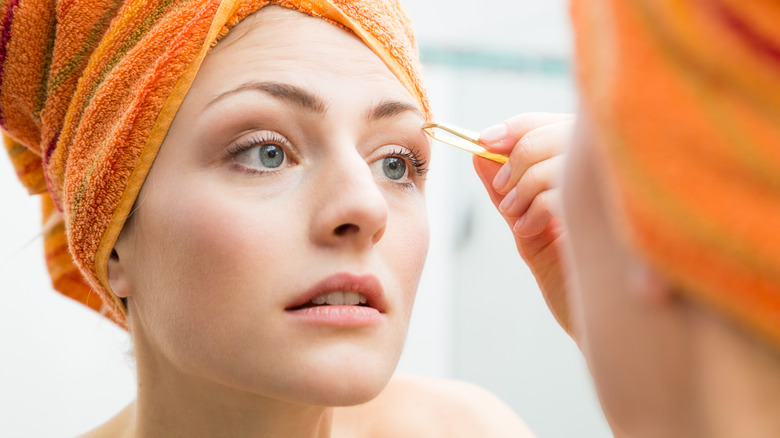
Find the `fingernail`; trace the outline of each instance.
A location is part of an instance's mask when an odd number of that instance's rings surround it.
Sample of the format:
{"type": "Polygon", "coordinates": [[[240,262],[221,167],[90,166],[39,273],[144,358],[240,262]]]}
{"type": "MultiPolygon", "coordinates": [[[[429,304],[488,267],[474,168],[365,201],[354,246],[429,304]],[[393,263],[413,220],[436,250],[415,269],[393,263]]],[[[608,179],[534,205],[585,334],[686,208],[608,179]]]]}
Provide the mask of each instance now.
{"type": "Polygon", "coordinates": [[[486,129],[480,134],[480,140],[485,144],[494,144],[502,140],[507,136],[508,132],[507,126],[504,124],[500,124],[493,126],[486,129]]]}
{"type": "Polygon", "coordinates": [[[513,231],[516,233],[518,233],[523,224],[525,220],[525,214],[518,219],[513,227],[513,231]]]}
{"type": "Polygon", "coordinates": [[[505,186],[509,180],[511,173],[510,165],[508,162],[502,166],[499,170],[494,179],[493,183],[493,187],[497,190],[499,190],[505,186]]]}
{"type": "Polygon", "coordinates": [[[516,196],[516,190],[512,189],[506,196],[502,201],[499,206],[499,209],[502,213],[509,209],[514,203],[516,196]]]}

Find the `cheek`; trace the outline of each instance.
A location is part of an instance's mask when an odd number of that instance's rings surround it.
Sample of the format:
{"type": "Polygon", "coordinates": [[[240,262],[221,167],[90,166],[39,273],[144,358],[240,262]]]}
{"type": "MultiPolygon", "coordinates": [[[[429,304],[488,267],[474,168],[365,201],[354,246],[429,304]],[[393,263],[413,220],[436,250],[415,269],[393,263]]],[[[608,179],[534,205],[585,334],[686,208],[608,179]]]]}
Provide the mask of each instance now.
{"type": "Polygon", "coordinates": [[[583,300],[584,288],[582,276],[584,265],[588,259],[583,256],[583,250],[589,243],[584,241],[588,237],[586,216],[588,205],[592,197],[584,187],[585,182],[584,170],[579,145],[575,145],[569,152],[566,158],[564,176],[562,183],[562,219],[568,238],[564,240],[564,248],[563,255],[566,272],[567,294],[575,331],[580,340],[585,339],[587,332],[583,312],[583,300]]]}
{"type": "Polygon", "coordinates": [[[578,342],[585,356],[603,406],[613,415],[623,416],[624,409],[637,407],[626,388],[636,387],[638,381],[646,383],[651,381],[645,371],[654,368],[658,358],[646,354],[643,346],[646,334],[644,329],[645,313],[636,298],[637,294],[628,280],[629,263],[632,257],[622,245],[613,207],[608,203],[609,193],[597,177],[596,170],[578,145],[574,147],[567,158],[566,175],[563,188],[565,225],[568,233],[567,262],[570,300],[575,311],[578,342]]]}
{"type": "Polygon", "coordinates": [[[382,252],[392,278],[397,281],[400,289],[403,293],[404,307],[408,316],[410,314],[429,247],[429,229],[424,200],[421,196],[416,202],[409,202],[401,208],[396,208],[391,204],[391,215],[388,221],[387,231],[380,242],[378,251],[382,252]]]}
{"type": "Polygon", "coordinates": [[[565,260],[569,298],[576,332],[580,340],[580,347],[587,351],[592,340],[599,337],[604,325],[609,325],[609,312],[605,313],[605,307],[611,303],[604,299],[613,296],[615,285],[612,275],[617,269],[614,263],[610,232],[600,190],[592,160],[593,152],[591,131],[581,116],[574,142],[567,155],[562,188],[563,212],[563,221],[568,237],[565,241],[565,260]]]}
{"type": "Polygon", "coordinates": [[[286,255],[296,252],[296,242],[290,237],[297,234],[288,228],[298,223],[274,202],[248,202],[244,196],[232,196],[216,189],[192,184],[193,190],[167,190],[168,195],[148,199],[141,207],[139,237],[144,240],[136,252],[144,255],[138,277],[146,296],[139,296],[140,313],[147,318],[147,323],[155,324],[162,335],[178,344],[186,333],[198,333],[208,339],[210,330],[224,330],[240,320],[236,315],[259,314],[273,300],[279,276],[274,275],[287,265],[286,255]]]}

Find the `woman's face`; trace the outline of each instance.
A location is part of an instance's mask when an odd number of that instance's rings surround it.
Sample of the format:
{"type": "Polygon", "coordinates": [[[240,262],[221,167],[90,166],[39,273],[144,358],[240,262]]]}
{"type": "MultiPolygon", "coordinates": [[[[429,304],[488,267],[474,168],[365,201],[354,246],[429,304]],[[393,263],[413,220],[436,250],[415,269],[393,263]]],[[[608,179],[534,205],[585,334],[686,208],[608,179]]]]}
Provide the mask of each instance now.
{"type": "Polygon", "coordinates": [[[424,120],[417,103],[380,59],[355,36],[327,22],[279,7],[267,7],[237,25],[206,57],[170,129],[139,196],[136,211],[116,245],[122,275],[111,274],[117,294],[129,296],[129,314],[140,366],[151,366],[268,397],[306,403],[332,405],[362,403],[377,394],[390,378],[399,358],[428,245],[428,230],[424,196],[425,163],[429,160],[429,143],[421,129],[424,120]]]}

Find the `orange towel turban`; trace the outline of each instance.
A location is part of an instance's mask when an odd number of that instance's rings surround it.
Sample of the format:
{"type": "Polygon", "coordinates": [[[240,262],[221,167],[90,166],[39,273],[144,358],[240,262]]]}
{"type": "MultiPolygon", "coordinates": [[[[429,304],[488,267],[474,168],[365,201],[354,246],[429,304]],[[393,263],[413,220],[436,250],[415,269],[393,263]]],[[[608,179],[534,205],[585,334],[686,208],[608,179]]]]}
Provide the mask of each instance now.
{"type": "Polygon", "coordinates": [[[110,290],[106,272],[111,250],[178,108],[209,48],[237,22],[266,4],[276,4],[322,18],[352,31],[370,47],[417,99],[427,115],[430,109],[421,83],[414,38],[407,17],[396,0],[81,0],[75,1],[35,0],[7,0],[0,2],[0,123],[3,129],[4,142],[19,177],[32,194],[42,194],[45,226],[45,255],[55,289],[103,313],[126,328],[126,308],[110,290]]]}
{"type": "Polygon", "coordinates": [[[769,0],[574,0],[572,11],[577,35],[577,61],[584,108],[592,114],[601,149],[605,153],[632,244],[660,271],[695,298],[718,309],[780,348],[780,25],[780,2],[769,0]]]}

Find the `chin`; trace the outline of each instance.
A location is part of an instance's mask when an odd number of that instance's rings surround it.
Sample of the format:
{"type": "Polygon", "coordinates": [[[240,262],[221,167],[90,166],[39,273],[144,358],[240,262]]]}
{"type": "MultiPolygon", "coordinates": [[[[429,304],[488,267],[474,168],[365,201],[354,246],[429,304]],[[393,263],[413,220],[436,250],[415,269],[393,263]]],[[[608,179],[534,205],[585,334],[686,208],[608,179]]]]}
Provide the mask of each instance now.
{"type": "Polygon", "coordinates": [[[362,404],[370,401],[379,395],[386,386],[389,381],[389,376],[378,384],[375,383],[368,385],[353,382],[335,386],[331,385],[327,388],[318,388],[312,391],[307,399],[307,404],[319,406],[330,406],[334,407],[341,406],[352,406],[362,404]]]}
{"type": "Polygon", "coordinates": [[[348,373],[341,373],[337,376],[326,376],[320,375],[308,382],[309,389],[307,398],[312,405],[333,406],[350,406],[365,403],[375,398],[386,386],[392,376],[392,369],[387,372],[379,372],[375,369],[348,373]]]}
{"type": "Polygon", "coordinates": [[[317,406],[350,406],[365,403],[375,398],[385,388],[392,376],[398,361],[387,359],[381,361],[371,360],[364,355],[341,360],[319,361],[316,366],[300,369],[293,375],[288,376],[286,392],[297,402],[317,406]]]}

